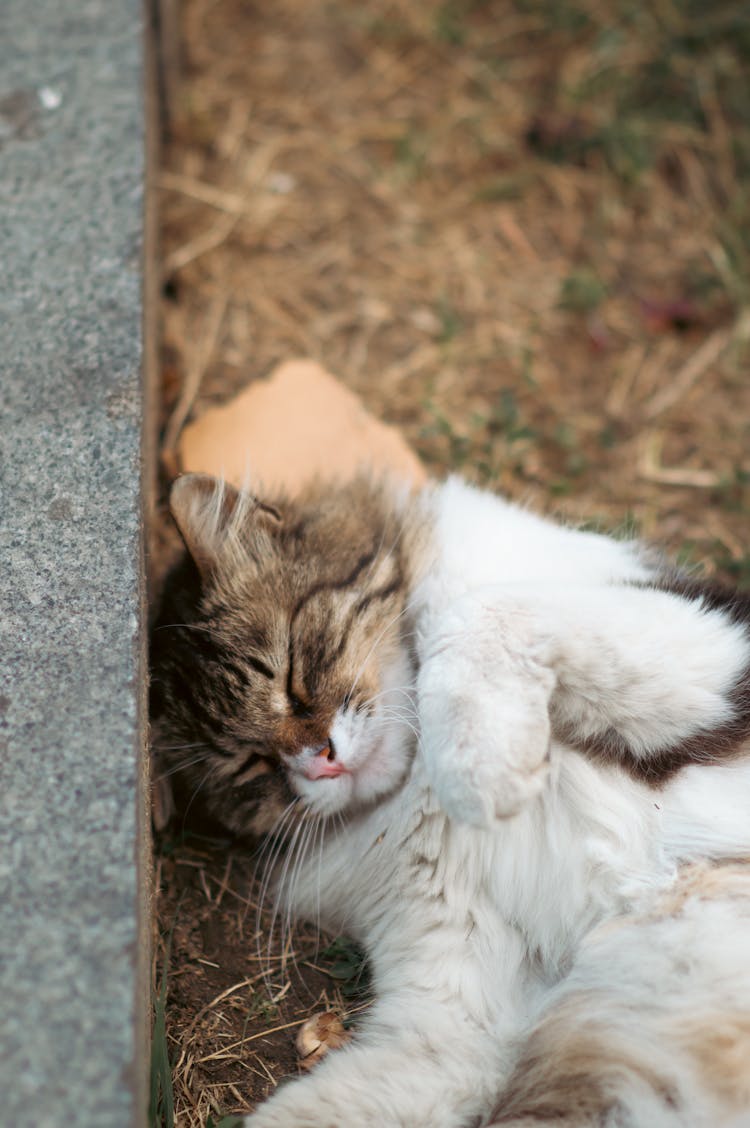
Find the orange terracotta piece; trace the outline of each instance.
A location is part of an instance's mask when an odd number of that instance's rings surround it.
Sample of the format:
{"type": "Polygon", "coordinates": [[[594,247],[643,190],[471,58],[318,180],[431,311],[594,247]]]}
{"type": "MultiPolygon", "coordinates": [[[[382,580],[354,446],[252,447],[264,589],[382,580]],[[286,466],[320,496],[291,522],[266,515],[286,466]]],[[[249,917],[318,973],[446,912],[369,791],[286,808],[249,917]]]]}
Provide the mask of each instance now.
{"type": "Polygon", "coordinates": [[[426,481],[426,470],[398,432],[370,415],[358,397],[314,361],[298,360],[281,363],[268,379],[254,382],[227,404],[210,410],[185,428],[179,446],[179,462],[183,472],[203,472],[224,477],[237,486],[250,483],[254,487],[283,487],[293,493],[311,478],[338,479],[348,477],[365,468],[388,472],[419,487],[426,481]]]}

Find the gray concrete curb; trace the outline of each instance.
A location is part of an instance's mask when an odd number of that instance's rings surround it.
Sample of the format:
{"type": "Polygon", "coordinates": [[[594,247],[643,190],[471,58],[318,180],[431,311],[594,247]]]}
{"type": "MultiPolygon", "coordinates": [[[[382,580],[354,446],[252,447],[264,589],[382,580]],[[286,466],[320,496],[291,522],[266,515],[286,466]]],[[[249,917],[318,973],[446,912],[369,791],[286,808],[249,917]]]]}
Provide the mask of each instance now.
{"type": "Polygon", "coordinates": [[[112,1128],[146,1123],[148,943],[143,541],[142,466],[142,279],[144,165],[143,13],[137,0],[6,0],[0,9],[0,240],[3,274],[0,290],[0,1030],[0,1123],[10,1126],[112,1128]]]}

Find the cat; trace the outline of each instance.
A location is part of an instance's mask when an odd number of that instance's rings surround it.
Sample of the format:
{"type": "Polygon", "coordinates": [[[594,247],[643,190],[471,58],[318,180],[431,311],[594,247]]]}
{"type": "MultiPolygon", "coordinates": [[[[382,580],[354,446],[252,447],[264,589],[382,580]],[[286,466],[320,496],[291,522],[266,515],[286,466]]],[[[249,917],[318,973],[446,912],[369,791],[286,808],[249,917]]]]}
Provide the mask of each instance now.
{"type": "Polygon", "coordinates": [[[376,998],[349,1044],[329,1055],[305,1078],[285,1083],[244,1121],[249,1128],[467,1128],[482,1125],[571,1128],[735,1128],[750,1123],[750,870],[741,863],[750,851],[750,598],[684,577],[639,544],[565,528],[453,478],[414,495],[364,477],[339,487],[312,485],[302,498],[259,500],[203,475],[186,475],[174,484],[170,506],[189,552],[169,584],[153,637],[153,714],[157,762],[190,801],[237,834],[284,836],[298,856],[281,891],[291,913],[356,938],[369,954],[376,998]]]}

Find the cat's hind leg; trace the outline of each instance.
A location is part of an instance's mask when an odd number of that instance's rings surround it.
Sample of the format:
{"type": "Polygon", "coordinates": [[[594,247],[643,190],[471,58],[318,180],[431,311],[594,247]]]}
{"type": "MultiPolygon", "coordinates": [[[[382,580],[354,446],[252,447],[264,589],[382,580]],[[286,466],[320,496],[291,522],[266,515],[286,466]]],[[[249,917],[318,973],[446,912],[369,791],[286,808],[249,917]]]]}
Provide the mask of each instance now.
{"type": "Polygon", "coordinates": [[[327,1055],[306,1077],[281,1084],[272,1097],[244,1120],[244,1128],[409,1128],[467,1128],[478,1123],[490,1107],[497,1052],[490,1035],[467,1020],[466,1015],[446,1003],[406,989],[401,998],[381,998],[372,1008],[365,1028],[351,1042],[327,1055]]]}
{"type": "Polygon", "coordinates": [[[555,990],[522,1049],[515,1070],[497,1102],[491,1128],[573,1128],[739,1128],[750,1123],[750,988],[746,971],[750,937],[750,865],[713,865],[688,866],[673,888],[650,897],[634,914],[601,924],[584,943],[568,976],[555,990]]]}

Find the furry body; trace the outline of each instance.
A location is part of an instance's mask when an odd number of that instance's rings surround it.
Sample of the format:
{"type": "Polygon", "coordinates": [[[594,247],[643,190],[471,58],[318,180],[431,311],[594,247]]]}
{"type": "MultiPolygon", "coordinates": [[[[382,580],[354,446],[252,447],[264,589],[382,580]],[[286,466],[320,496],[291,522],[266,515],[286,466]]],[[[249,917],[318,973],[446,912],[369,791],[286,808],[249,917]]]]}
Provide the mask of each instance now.
{"type": "MultiPolygon", "coordinates": [[[[742,971],[750,937],[750,877],[723,862],[750,854],[750,760],[742,757],[750,722],[746,690],[750,643],[741,600],[680,587],[636,546],[562,528],[453,480],[416,500],[385,504],[373,547],[358,554],[340,580],[305,581],[288,602],[278,645],[263,652],[281,697],[264,706],[285,736],[276,754],[283,786],[305,812],[293,839],[319,846],[294,867],[283,891],[291,911],[356,937],[370,955],[376,998],[351,1044],[331,1055],[308,1078],[281,1087],[247,1122],[248,1128],[459,1128],[488,1123],[656,1128],[742,1124],[750,1103],[739,1063],[750,1048],[750,991],[742,971]],[[313,691],[315,657],[296,630],[314,609],[318,644],[333,619],[340,625],[318,659],[330,676],[313,691]],[[327,700],[306,731],[292,723],[300,698],[327,700]],[[321,767],[321,740],[337,767],[321,767]],[[681,867],[702,859],[704,866],[686,876],[681,867]],[[692,1037],[684,1020],[695,1001],[692,1037]]],[[[261,583],[258,542],[247,513],[223,518],[216,503],[187,482],[175,513],[204,577],[203,608],[237,606],[254,582],[277,607],[282,600],[261,583]]],[[[235,706],[227,709],[227,729],[237,729],[235,706]]],[[[369,522],[379,509],[373,487],[369,522]]],[[[225,783],[218,802],[232,803],[225,783]]],[[[230,770],[242,768],[235,750],[230,770]]]]}

